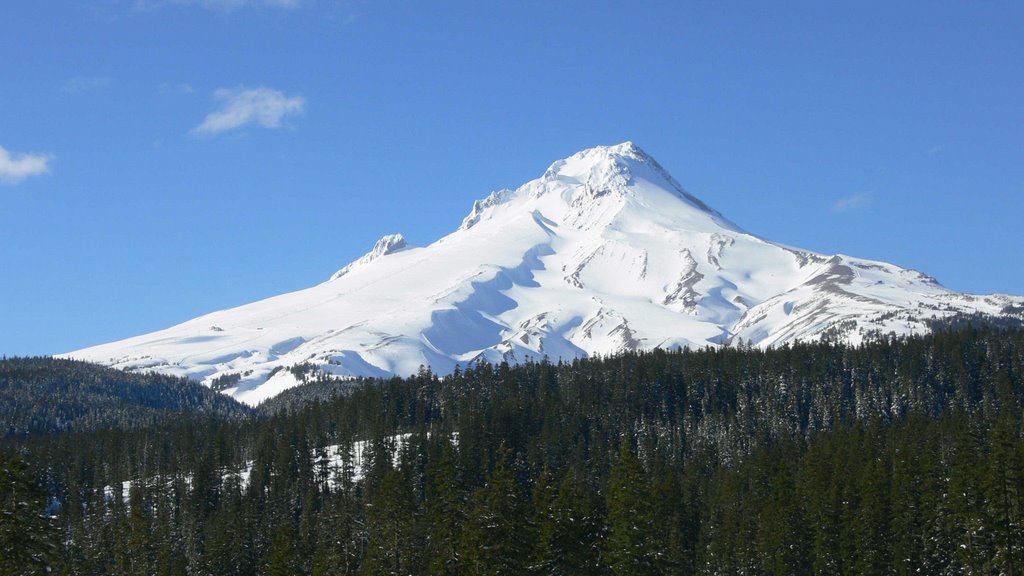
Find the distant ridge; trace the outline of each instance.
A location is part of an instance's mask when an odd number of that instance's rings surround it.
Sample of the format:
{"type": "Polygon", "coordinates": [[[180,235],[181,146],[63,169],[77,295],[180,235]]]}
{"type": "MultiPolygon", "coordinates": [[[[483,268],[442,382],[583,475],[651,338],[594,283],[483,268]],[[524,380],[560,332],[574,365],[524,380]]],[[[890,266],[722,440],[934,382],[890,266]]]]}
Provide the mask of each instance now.
{"type": "Polygon", "coordinates": [[[202,385],[180,378],[157,374],[136,374],[84,362],[44,357],[6,358],[0,361],[0,437],[23,436],[31,434],[108,429],[135,429],[167,422],[182,413],[205,414],[212,418],[233,419],[250,413],[247,407],[202,385]]]}

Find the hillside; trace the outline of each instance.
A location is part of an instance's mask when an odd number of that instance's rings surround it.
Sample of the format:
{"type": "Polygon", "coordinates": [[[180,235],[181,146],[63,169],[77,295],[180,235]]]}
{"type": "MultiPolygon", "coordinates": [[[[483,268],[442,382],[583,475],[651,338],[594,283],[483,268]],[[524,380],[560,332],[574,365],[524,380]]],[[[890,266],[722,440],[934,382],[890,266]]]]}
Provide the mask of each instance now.
{"type": "Polygon", "coordinates": [[[84,362],[42,357],[30,358],[11,358],[0,361],[0,436],[6,437],[40,433],[95,430],[109,428],[129,429],[155,425],[185,414],[189,417],[206,416],[221,419],[236,419],[249,413],[249,409],[234,400],[187,379],[155,374],[136,374],[84,362]]]}
{"type": "Polygon", "coordinates": [[[1024,446],[1020,426],[1024,393],[1024,331],[969,328],[922,337],[876,341],[859,347],[826,343],[787,345],[768,350],[730,347],[692,351],[629,351],[610,357],[558,363],[479,364],[441,380],[431,373],[363,383],[339,395],[269,416],[225,423],[187,417],[150,429],[41,436],[6,444],[26,454],[60,508],[61,564],[79,574],[318,574],[393,573],[734,574],[1014,573],[1024,562],[1024,446]]]}

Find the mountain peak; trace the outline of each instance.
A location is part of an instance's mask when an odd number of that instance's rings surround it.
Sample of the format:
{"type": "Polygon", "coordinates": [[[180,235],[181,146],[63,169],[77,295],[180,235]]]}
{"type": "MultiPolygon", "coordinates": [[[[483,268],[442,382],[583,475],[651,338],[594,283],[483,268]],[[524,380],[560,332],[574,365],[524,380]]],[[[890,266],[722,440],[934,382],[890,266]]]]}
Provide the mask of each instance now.
{"type": "Polygon", "coordinates": [[[631,140],[617,144],[591,147],[552,163],[540,178],[531,181],[514,190],[504,189],[491,193],[488,197],[474,202],[471,212],[464,218],[460,230],[469,228],[490,217],[505,205],[521,200],[560,197],[576,211],[585,210],[601,198],[613,198],[642,197],[654,190],[672,195],[686,205],[709,217],[720,225],[733,230],[740,229],[702,201],[688,192],[651,156],[631,140]]]}
{"type": "Polygon", "coordinates": [[[372,249],[361,257],[341,269],[331,276],[330,280],[335,280],[347,274],[353,270],[386,255],[402,250],[408,247],[406,240],[402,234],[397,233],[384,236],[377,241],[372,249]]]}
{"type": "Polygon", "coordinates": [[[612,145],[602,145],[584,149],[574,154],[566,159],[586,159],[597,162],[614,162],[626,159],[643,162],[653,160],[650,156],[632,141],[628,140],[618,144],[612,145]]]}
{"type": "Polygon", "coordinates": [[[603,177],[607,178],[623,174],[628,175],[631,163],[648,163],[654,160],[631,141],[627,141],[616,145],[606,146],[598,146],[582,150],[566,158],[553,162],[546,171],[542,179],[549,180],[565,177],[592,182],[603,177]]]}

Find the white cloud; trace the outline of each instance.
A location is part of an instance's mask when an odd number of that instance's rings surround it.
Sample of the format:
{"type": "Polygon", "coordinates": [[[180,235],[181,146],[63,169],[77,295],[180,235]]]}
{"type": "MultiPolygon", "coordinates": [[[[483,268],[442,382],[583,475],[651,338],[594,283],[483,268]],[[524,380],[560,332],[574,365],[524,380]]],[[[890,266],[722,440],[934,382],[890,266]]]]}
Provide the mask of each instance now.
{"type": "Polygon", "coordinates": [[[103,88],[110,84],[110,80],[108,77],[76,77],[68,79],[62,87],[62,91],[69,93],[79,93],[103,88]]]}
{"type": "Polygon", "coordinates": [[[861,193],[839,199],[834,202],[832,206],[833,212],[840,213],[868,207],[872,202],[872,198],[870,194],[866,193],[861,193]]]}
{"type": "Polygon", "coordinates": [[[304,0],[137,0],[136,6],[143,9],[167,5],[196,6],[212,10],[229,11],[249,7],[264,7],[284,9],[298,8],[304,0]]]}
{"type": "Polygon", "coordinates": [[[0,183],[7,184],[17,184],[29,177],[43,174],[49,171],[49,166],[52,156],[44,154],[24,154],[12,153],[0,146],[0,183]]]}
{"type": "Polygon", "coordinates": [[[302,113],[305,106],[305,99],[300,96],[289,96],[280,91],[264,87],[250,89],[240,87],[236,88],[222,88],[215,91],[214,98],[221,101],[221,106],[207,115],[203,122],[192,130],[193,135],[214,135],[250,124],[256,124],[263,127],[273,129],[282,127],[282,120],[286,117],[302,113]]]}

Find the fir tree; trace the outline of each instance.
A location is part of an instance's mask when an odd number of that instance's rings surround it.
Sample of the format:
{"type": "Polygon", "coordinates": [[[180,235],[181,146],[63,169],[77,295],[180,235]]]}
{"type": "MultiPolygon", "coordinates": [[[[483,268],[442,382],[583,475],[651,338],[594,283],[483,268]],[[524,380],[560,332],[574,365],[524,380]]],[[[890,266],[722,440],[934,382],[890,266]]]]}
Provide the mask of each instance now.
{"type": "Polygon", "coordinates": [[[617,460],[612,468],[607,490],[607,502],[609,535],[607,544],[609,565],[615,575],[634,575],[638,576],[659,574],[664,557],[659,540],[660,534],[654,522],[654,512],[645,474],[636,455],[629,449],[627,443],[623,441],[617,460]]]}
{"type": "Polygon", "coordinates": [[[508,576],[524,574],[528,566],[532,549],[532,538],[529,519],[529,508],[521,488],[508,466],[507,457],[503,456],[489,477],[485,486],[474,493],[471,511],[462,534],[462,552],[460,556],[460,565],[466,574],[473,576],[508,576]]]}
{"type": "Polygon", "coordinates": [[[465,518],[465,505],[459,483],[453,447],[450,442],[444,441],[440,459],[428,467],[428,478],[426,508],[426,563],[427,573],[438,575],[453,575],[459,573],[459,550],[462,528],[465,518]]]}
{"type": "Polygon", "coordinates": [[[297,556],[295,541],[296,537],[295,530],[289,522],[284,522],[274,531],[267,557],[265,572],[268,576],[297,576],[302,574],[300,560],[297,556]]]}
{"type": "Polygon", "coordinates": [[[46,494],[33,478],[26,465],[19,457],[6,455],[0,452],[0,574],[15,576],[50,573],[56,560],[58,534],[52,521],[46,514],[47,503],[46,494]]]}
{"type": "Polygon", "coordinates": [[[366,575],[401,575],[418,573],[420,565],[422,544],[420,543],[417,522],[418,512],[410,484],[405,475],[398,470],[390,470],[384,473],[372,500],[368,505],[367,520],[369,538],[366,556],[360,572],[366,575]]]}
{"type": "Polygon", "coordinates": [[[583,482],[572,468],[564,476],[552,498],[534,499],[541,504],[537,508],[537,561],[534,567],[538,573],[553,575],[601,575],[609,573],[603,562],[602,550],[605,534],[603,507],[599,495],[583,482]]]}

